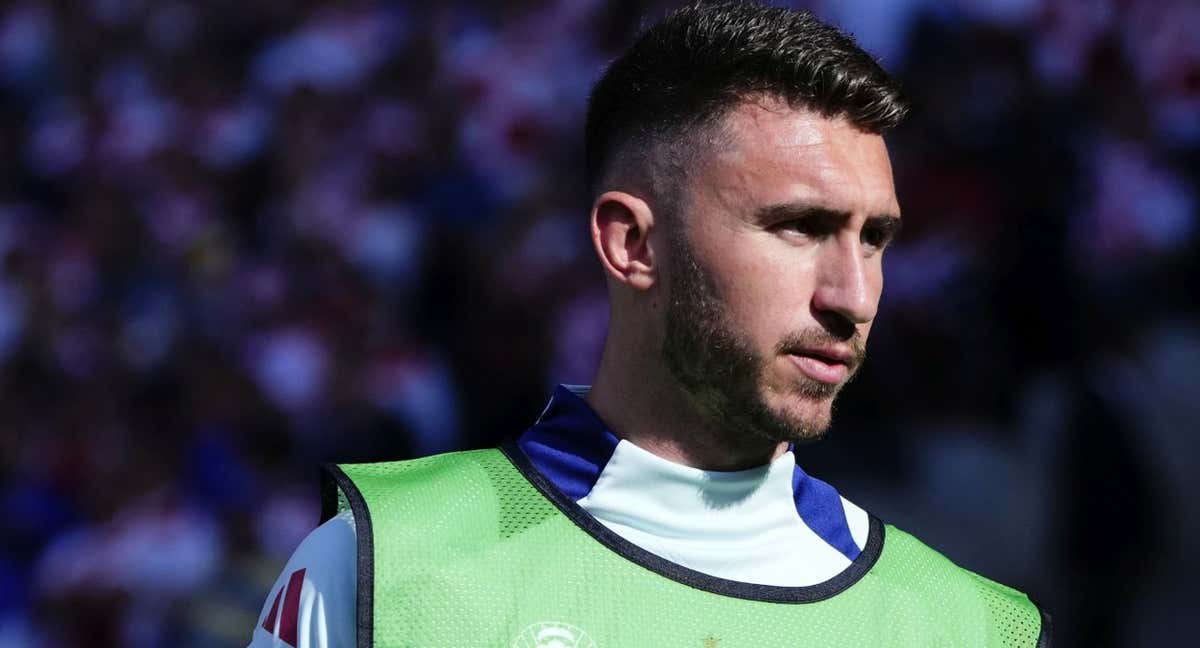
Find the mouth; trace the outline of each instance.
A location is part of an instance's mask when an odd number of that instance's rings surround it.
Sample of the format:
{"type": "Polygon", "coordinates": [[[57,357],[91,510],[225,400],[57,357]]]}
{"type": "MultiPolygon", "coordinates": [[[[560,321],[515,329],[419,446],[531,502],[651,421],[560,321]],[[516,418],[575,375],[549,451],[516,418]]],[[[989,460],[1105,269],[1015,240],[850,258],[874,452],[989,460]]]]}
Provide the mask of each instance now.
{"type": "Polygon", "coordinates": [[[837,384],[846,380],[850,373],[850,364],[853,356],[850,352],[837,349],[794,349],[788,351],[787,355],[796,367],[805,375],[811,379],[826,384],[837,384]]]}

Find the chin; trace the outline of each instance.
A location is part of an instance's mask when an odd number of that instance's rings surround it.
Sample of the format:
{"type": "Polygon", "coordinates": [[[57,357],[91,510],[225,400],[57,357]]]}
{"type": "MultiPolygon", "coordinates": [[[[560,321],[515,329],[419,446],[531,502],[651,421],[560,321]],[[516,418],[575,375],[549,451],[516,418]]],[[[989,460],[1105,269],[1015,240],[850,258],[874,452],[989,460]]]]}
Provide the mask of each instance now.
{"type": "Polygon", "coordinates": [[[777,399],[781,401],[767,406],[776,420],[776,440],[802,444],[818,441],[824,437],[831,425],[834,396],[814,396],[792,392],[785,395],[777,395],[777,399]]]}
{"type": "Polygon", "coordinates": [[[828,411],[811,415],[789,417],[789,426],[792,430],[790,441],[797,443],[808,443],[823,439],[831,426],[832,415],[828,411]]]}

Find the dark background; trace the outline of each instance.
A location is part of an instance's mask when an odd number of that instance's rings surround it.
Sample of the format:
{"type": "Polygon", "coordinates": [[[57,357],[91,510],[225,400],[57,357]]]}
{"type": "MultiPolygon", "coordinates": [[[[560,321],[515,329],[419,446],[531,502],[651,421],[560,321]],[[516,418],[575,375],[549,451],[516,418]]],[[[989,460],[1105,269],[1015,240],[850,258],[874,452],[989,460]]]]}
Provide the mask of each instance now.
{"type": "MultiPolygon", "coordinates": [[[[273,579],[298,541],[317,522],[317,462],[393,458],[489,444],[530,424],[556,382],[588,382],[602,346],[606,314],[603,280],[587,239],[580,128],[587,92],[606,62],[630,43],[642,15],[656,16],[673,3],[642,1],[319,3],[290,0],[61,1],[0,4],[0,646],[244,646],[273,579]]],[[[1180,645],[1195,640],[1200,437],[1200,343],[1196,310],[1197,184],[1200,162],[1200,3],[1178,1],[831,0],[803,5],[856,34],[903,82],[917,107],[910,121],[889,138],[906,225],[885,263],[887,287],[862,376],[844,394],[830,439],[799,452],[800,463],[864,507],[919,535],[960,563],[1028,592],[1055,613],[1061,646],[1180,645]]]]}

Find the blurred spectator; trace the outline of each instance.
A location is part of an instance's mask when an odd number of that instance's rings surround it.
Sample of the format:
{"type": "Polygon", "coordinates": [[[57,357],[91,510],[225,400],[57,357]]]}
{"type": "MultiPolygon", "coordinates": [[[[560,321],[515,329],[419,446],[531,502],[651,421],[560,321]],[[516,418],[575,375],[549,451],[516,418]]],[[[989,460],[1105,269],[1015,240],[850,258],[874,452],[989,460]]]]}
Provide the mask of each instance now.
{"type": "MultiPolygon", "coordinates": [[[[6,431],[0,438],[0,645],[201,646],[245,643],[271,579],[317,516],[316,463],[401,457],[490,444],[530,423],[552,383],[589,381],[603,343],[607,303],[586,228],[580,132],[587,93],[606,61],[630,41],[640,18],[679,3],[647,0],[394,3],[249,2],[20,0],[0,7],[0,405],[6,431]]],[[[1176,644],[1196,595],[1196,434],[1200,355],[1196,307],[1197,185],[1200,167],[1200,5],[1187,1],[920,0],[812,2],[813,11],[845,26],[903,80],[919,109],[890,142],[907,225],[886,263],[888,285],[868,364],[842,403],[831,440],[802,452],[807,470],[834,478],[852,498],[903,526],[916,527],[955,559],[1041,597],[1058,615],[1061,645],[1176,644]]]]}

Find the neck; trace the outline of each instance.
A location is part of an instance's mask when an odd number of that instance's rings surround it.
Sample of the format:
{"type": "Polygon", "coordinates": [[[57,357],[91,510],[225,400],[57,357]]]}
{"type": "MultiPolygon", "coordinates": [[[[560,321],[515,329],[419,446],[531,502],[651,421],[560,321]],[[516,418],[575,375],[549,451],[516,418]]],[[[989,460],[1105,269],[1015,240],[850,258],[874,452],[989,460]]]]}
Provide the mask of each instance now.
{"type": "Polygon", "coordinates": [[[666,460],[703,470],[724,471],[742,470],[764,465],[787,451],[787,443],[747,438],[727,429],[700,410],[690,396],[658,360],[657,350],[647,349],[640,354],[617,350],[611,337],[606,344],[600,365],[586,400],[614,434],[666,460]]]}

